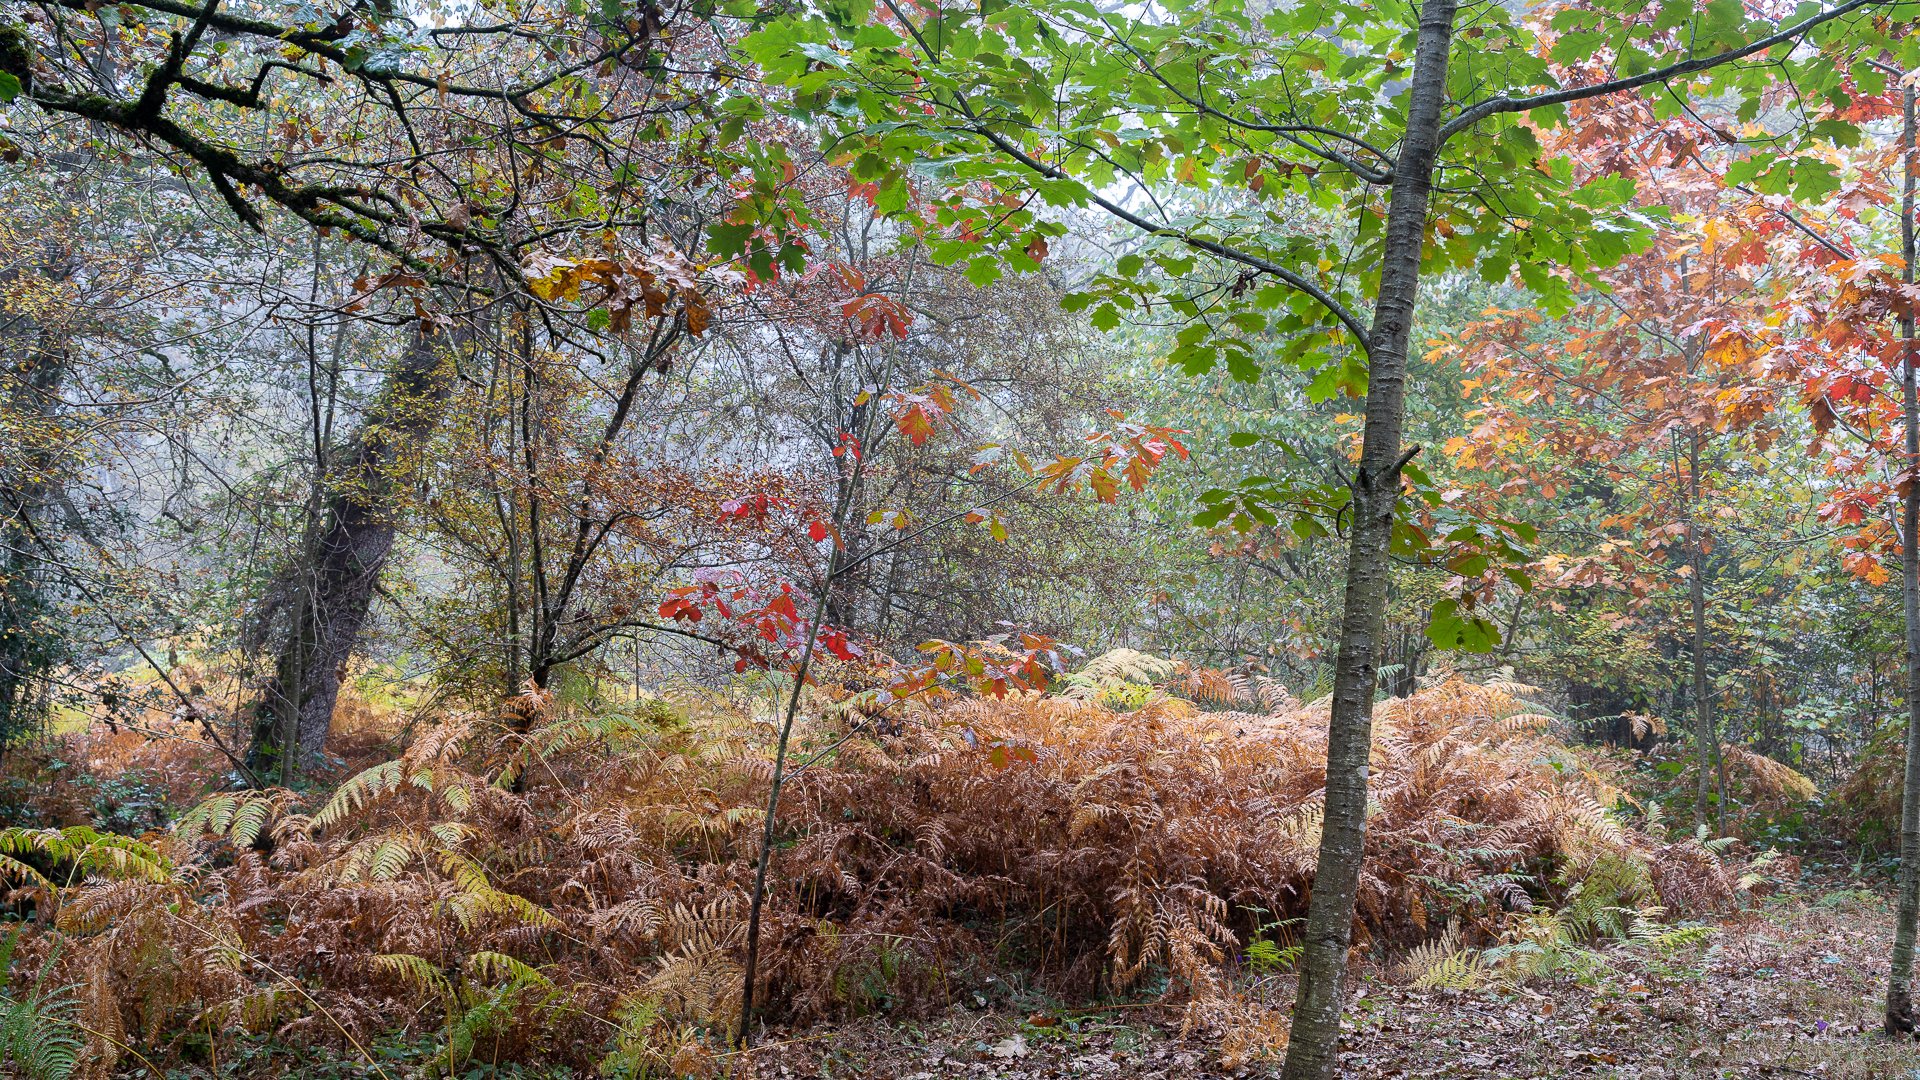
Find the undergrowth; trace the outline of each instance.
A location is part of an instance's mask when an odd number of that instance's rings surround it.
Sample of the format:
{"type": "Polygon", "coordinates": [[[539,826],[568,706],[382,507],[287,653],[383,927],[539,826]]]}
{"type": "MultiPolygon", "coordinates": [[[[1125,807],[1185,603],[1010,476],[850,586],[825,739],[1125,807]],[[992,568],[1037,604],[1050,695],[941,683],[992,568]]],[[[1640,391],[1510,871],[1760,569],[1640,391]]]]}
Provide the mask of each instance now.
{"type": "MultiPolygon", "coordinates": [[[[365,769],[319,799],[282,790],[215,794],[162,831],[135,839],[81,826],[0,831],[0,871],[13,881],[12,910],[32,921],[18,948],[42,990],[4,1000],[71,1012],[85,1070],[104,1076],[129,1046],[156,1060],[214,1053],[251,1033],[362,1058],[397,1031],[429,1038],[436,1069],[455,1075],[468,1063],[548,1062],[630,1076],[703,1075],[720,1069],[738,1012],[750,869],[771,769],[765,718],[723,696],[695,693],[585,708],[530,691],[497,716],[461,716],[417,733],[400,757],[365,769]]],[[[846,687],[819,690],[782,803],[757,994],[770,1021],[808,1022],[873,1011],[923,1013],[1013,966],[1064,994],[1155,992],[1186,1005],[1189,1029],[1212,1034],[1229,1063],[1272,1052],[1285,1042],[1285,1016],[1246,993],[1247,978],[1286,968],[1313,871],[1323,810],[1326,702],[1301,704],[1278,685],[1126,654],[1096,659],[1057,694],[899,703],[846,687]]],[[[1449,986],[1580,973],[1582,944],[1607,936],[1657,951],[1696,933],[1663,920],[1727,906],[1742,884],[1721,853],[1694,836],[1671,841],[1623,825],[1609,776],[1555,738],[1520,686],[1449,679],[1378,707],[1367,856],[1359,893],[1357,949],[1417,949],[1414,977],[1449,986]]]]}

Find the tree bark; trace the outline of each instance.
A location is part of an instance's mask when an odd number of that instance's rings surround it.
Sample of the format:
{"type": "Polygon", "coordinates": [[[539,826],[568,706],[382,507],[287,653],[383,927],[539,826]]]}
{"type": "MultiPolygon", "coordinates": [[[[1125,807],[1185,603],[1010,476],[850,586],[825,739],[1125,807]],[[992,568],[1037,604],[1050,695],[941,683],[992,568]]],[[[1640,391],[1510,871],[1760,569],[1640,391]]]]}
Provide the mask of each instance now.
{"type": "Polygon", "coordinates": [[[1711,686],[1706,663],[1706,609],[1705,592],[1706,540],[1697,520],[1701,493],[1700,472],[1700,435],[1696,432],[1691,435],[1687,504],[1687,531],[1689,562],[1689,594],[1691,610],[1691,653],[1694,736],[1699,757],[1694,817],[1696,831],[1706,827],[1708,802],[1716,778],[1720,778],[1716,819],[1721,833],[1725,831],[1725,790],[1719,767],[1720,755],[1712,712],[1711,686]]]}
{"type": "Polygon", "coordinates": [[[1404,460],[1401,451],[1406,371],[1446,85],[1446,73],[1457,0],[1425,0],[1421,9],[1405,136],[1393,172],[1378,296],[1368,342],[1368,388],[1361,460],[1352,481],[1353,521],[1330,721],[1323,830],[1301,958],[1301,975],[1284,1072],[1285,1080],[1324,1080],[1334,1075],[1357,888],[1364,848],[1372,709],[1390,573],[1388,546],[1404,460]]]}
{"type": "MultiPolygon", "coordinates": [[[[1907,733],[1900,831],[1900,867],[1895,929],[1883,1027],[1888,1035],[1911,1033],[1915,1028],[1911,990],[1917,924],[1920,920],[1920,547],[1915,543],[1920,526],[1920,484],[1914,483],[1914,470],[1920,466],[1920,402],[1916,398],[1915,318],[1910,308],[1900,317],[1900,329],[1904,345],[1903,392],[1905,451],[1901,541],[1906,660],[1907,733]]],[[[1903,165],[1901,220],[1904,282],[1911,286],[1915,280],[1915,88],[1910,83],[1904,88],[1901,146],[1903,165]]]]}
{"type": "Polygon", "coordinates": [[[379,576],[395,541],[394,504],[397,488],[388,472],[400,452],[430,434],[442,413],[436,406],[452,388],[445,362],[449,335],[420,329],[387,381],[380,399],[331,484],[324,511],[317,518],[297,560],[283,577],[289,627],[273,671],[256,702],[248,765],[258,773],[277,767],[287,779],[287,766],[321,751],[328,735],[342,677],[367,620],[379,576]]]}
{"type": "MultiPolygon", "coordinates": [[[[56,647],[42,623],[49,601],[50,572],[40,557],[35,518],[58,501],[59,491],[50,437],[47,443],[16,447],[15,459],[0,471],[0,752],[14,739],[36,728],[45,711],[45,675],[56,662],[56,647]]],[[[32,320],[22,316],[8,336],[24,341],[24,353],[4,381],[12,386],[4,407],[49,427],[56,423],[59,389],[68,371],[69,355],[63,345],[48,340],[49,333],[32,320]]]]}

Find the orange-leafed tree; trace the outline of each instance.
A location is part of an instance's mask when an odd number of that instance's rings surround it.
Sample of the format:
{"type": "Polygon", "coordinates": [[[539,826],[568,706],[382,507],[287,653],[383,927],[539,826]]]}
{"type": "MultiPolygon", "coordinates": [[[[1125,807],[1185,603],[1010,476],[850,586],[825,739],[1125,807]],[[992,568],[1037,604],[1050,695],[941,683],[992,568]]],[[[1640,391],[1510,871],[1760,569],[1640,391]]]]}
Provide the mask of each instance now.
{"type": "Polygon", "coordinates": [[[1782,349],[1781,303],[1846,254],[1782,196],[1769,196],[1728,179],[1729,149],[1743,137],[1696,114],[1662,119],[1647,101],[1590,103],[1554,139],[1590,174],[1635,184],[1639,202],[1659,223],[1652,244],[1576,291],[1568,311],[1547,314],[1533,308],[1496,308],[1446,338],[1438,349],[1459,359],[1476,402],[1472,430],[1445,446],[1456,465],[1482,477],[1467,497],[1544,518],[1544,531],[1564,541],[1537,565],[1537,578],[1562,613],[1577,592],[1614,591],[1634,619],[1679,605],[1688,658],[1693,739],[1698,757],[1694,805],[1695,824],[1706,825],[1718,778],[1719,826],[1725,828],[1725,778],[1714,714],[1710,620],[1718,573],[1756,538],[1732,502],[1735,489],[1758,472],[1794,421],[1791,410],[1801,395],[1793,353],[1782,349]]]}

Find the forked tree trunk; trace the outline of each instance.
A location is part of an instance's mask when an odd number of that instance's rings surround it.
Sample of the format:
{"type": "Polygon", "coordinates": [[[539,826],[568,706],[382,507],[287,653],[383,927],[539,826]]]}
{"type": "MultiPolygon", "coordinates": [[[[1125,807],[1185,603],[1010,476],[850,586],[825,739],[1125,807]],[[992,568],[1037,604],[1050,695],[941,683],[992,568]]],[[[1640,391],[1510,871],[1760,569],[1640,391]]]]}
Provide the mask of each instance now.
{"type": "MultiPolygon", "coordinates": [[[[1900,833],[1900,874],[1894,938],[1883,1026],[1889,1035],[1912,1032],[1915,1027],[1911,991],[1917,923],[1920,919],[1920,547],[1915,534],[1920,527],[1920,483],[1913,483],[1913,470],[1920,466],[1920,403],[1916,399],[1915,319],[1910,307],[1899,321],[1904,347],[1902,371],[1906,459],[1902,470],[1907,480],[1903,494],[1901,539],[1906,661],[1907,734],[1900,833]]],[[[1915,282],[1915,87],[1905,86],[1901,146],[1903,165],[1901,217],[1904,281],[1910,286],[1915,282]]]]}
{"type": "Polygon", "coordinates": [[[282,578],[289,627],[274,668],[254,708],[254,727],[248,753],[248,768],[288,780],[291,764],[320,752],[327,738],[342,678],[366,622],[379,577],[395,541],[395,487],[389,472],[398,454],[427,436],[437,424],[452,380],[446,372],[445,348],[450,335],[420,330],[388,379],[378,402],[337,474],[329,478],[330,494],[294,564],[282,578]]]}
{"type": "Polygon", "coordinates": [[[1284,1072],[1286,1080],[1326,1080],[1335,1071],[1355,900],[1364,847],[1372,711],[1390,571],[1388,546],[1404,461],[1401,451],[1406,370],[1446,84],[1446,72],[1457,0],[1425,0],[1421,9],[1405,136],[1393,172],[1378,297],[1368,343],[1368,387],[1361,459],[1352,482],[1353,521],[1329,731],[1324,823],[1301,958],[1301,975],[1284,1072]]]}

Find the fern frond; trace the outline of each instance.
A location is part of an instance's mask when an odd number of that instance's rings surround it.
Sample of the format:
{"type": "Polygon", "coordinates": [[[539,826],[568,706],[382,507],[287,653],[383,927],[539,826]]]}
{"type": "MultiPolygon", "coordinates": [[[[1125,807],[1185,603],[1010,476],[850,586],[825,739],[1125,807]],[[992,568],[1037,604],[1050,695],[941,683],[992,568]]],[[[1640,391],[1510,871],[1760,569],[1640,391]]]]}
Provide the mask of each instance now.
{"type": "Polygon", "coordinates": [[[84,1046],[77,1027],[65,1017],[66,1007],[56,1000],[17,1001],[0,994],[0,1058],[31,1080],[66,1080],[76,1072],[84,1046]]]}
{"type": "Polygon", "coordinates": [[[1430,989],[1473,990],[1483,985],[1489,976],[1486,961],[1480,950],[1462,949],[1444,955],[1426,966],[1412,981],[1414,986],[1430,989]]]}
{"type": "Polygon", "coordinates": [[[398,790],[404,779],[404,767],[402,761],[394,760],[373,766],[356,775],[340,786],[313,817],[313,824],[316,829],[330,828],[385,795],[398,790]]]}
{"type": "Polygon", "coordinates": [[[0,1062],[5,1062],[28,1080],[66,1080],[76,1071],[85,1045],[73,1017],[74,1005],[70,987],[50,992],[43,989],[44,980],[53,963],[51,956],[23,998],[8,992],[11,965],[21,930],[17,925],[0,945],[0,1062]]]}
{"type": "Polygon", "coordinates": [[[481,951],[473,954],[469,959],[469,964],[474,973],[485,982],[496,985],[504,984],[515,987],[535,986],[552,987],[551,980],[538,970],[511,956],[493,951],[481,951]]]}
{"type": "Polygon", "coordinates": [[[176,869],[171,860],[145,841],[116,834],[101,832],[89,826],[71,826],[61,829],[35,829],[11,828],[0,830],[0,873],[27,878],[52,891],[54,885],[47,877],[12,856],[37,854],[70,867],[72,877],[96,876],[116,880],[141,880],[165,884],[176,880],[176,869]]]}
{"type": "Polygon", "coordinates": [[[408,986],[443,1001],[450,1001],[455,997],[453,986],[446,973],[426,958],[415,954],[378,954],[372,957],[372,962],[376,968],[398,977],[408,986]]]}
{"type": "Polygon", "coordinates": [[[1817,786],[1812,779],[1791,767],[1743,746],[1722,743],[1720,748],[1722,761],[1728,766],[1744,773],[1752,790],[1760,794],[1796,802],[1812,798],[1817,792],[1817,786]]]}
{"type": "Polygon", "coordinates": [[[1110,651],[1092,659],[1079,670],[1064,677],[1070,696],[1097,697],[1100,691],[1131,684],[1150,687],[1173,677],[1179,668],[1176,662],[1127,648],[1121,648],[1110,651]]]}
{"type": "Polygon", "coordinates": [[[202,1012],[196,1019],[200,1024],[238,1027],[249,1032],[258,1032],[270,1029],[290,1013],[298,1011],[306,1003],[303,998],[278,986],[252,988],[240,995],[210,1007],[202,1012]]]}
{"type": "Polygon", "coordinates": [[[288,805],[288,794],[280,791],[245,791],[217,793],[190,809],[173,823],[172,830],[176,835],[193,836],[204,834],[226,838],[235,846],[241,848],[251,847],[288,805]]]}
{"type": "Polygon", "coordinates": [[[563,925],[552,914],[524,897],[495,888],[479,863],[456,853],[448,852],[442,855],[444,868],[458,890],[445,905],[462,929],[471,931],[482,919],[490,917],[537,927],[557,929],[563,925]]]}
{"type": "MultiPolygon", "coordinates": [[[[1662,953],[1671,953],[1697,946],[1711,939],[1716,932],[1715,928],[1703,924],[1663,929],[1656,933],[1650,933],[1635,941],[1638,946],[1662,953]]],[[[1656,925],[1648,921],[1647,926],[1656,925]]]]}

